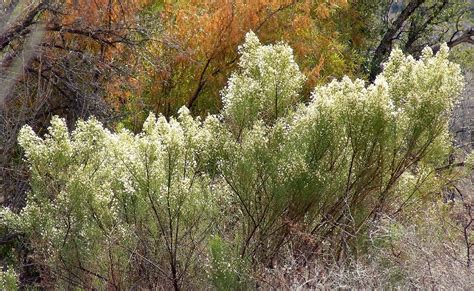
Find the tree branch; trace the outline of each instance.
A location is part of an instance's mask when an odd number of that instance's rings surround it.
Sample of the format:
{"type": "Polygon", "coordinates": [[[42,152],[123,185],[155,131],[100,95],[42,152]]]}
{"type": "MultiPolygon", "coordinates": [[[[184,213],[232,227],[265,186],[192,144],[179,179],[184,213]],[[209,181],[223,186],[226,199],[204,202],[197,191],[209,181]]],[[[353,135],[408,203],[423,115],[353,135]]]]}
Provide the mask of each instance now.
{"type": "Polygon", "coordinates": [[[20,21],[14,24],[11,27],[7,27],[5,31],[0,34],[0,51],[4,49],[17,35],[22,34],[22,31],[30,26],[35,23],[35,19],[44,9],[48,0],[44,0],[37,4],[33,9],[29,10],[24,18],[20,21]]]}
{"type": "Polygon", "coordinates": [[[403,10],[397,18],[393,23],[392,27],[387,30],[375,52],[371,62],[370,69],[369,80],[371,81],[375,80],[376,75],[380,72],[380,64],[383,60],[385,56],[391,48],[393,40],[397,33],[402,27],[406,21],[416,10],[419,6],[425,2],[425,0],[412,0],[403,10]]]}

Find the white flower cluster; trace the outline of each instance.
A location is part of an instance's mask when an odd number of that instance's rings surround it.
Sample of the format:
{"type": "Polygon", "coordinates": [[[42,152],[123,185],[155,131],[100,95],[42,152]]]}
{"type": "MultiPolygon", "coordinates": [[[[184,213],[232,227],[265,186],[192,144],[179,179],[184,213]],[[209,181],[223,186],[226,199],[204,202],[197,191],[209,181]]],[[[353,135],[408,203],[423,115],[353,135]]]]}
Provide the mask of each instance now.
{"type": "Polygon", "coordinates": [[[266,121],[270,121],[282,116],[286,115],[288,108],[296,103],[305,80],[305,76],[299,71],[299,68],[294,59],[292,49],[287,45],[282,43],[273,45],[262,45],[255,34],[250,31],[246,36],[245,43],[239,47],[239,52],[241,56],[239,64],[239,71],[231,76],[226,87],[222,93],[224,108],[224,115],[236,123],[239,128],[251,127],[254,122],[258,119],[262,119],[266,121]]]}

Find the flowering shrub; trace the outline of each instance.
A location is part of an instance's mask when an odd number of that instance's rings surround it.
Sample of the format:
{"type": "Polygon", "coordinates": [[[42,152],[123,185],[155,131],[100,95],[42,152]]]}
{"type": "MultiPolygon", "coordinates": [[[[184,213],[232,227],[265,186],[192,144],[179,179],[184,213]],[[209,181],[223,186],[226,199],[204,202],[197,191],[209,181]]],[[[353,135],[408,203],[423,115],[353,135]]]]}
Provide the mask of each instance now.
{"type": "Polygon", "coordinates": [[[21,231],[27,233],[31,238],[37,260],[47,266],[48,277],[52,280],[65,280],[70,283],[76,281],[94,285],[101,284],[118,288],[133,286],[140,279],[150,282],[169,282],[170,286],[179,286],[201,261],[200,254],[215,215],[216,191],[211,185],[212,179],[204,170],[209,153],[207,143],[212,136],[213,118],[208,119],[204,125],[190,117],[188,111],[183,109],[178,119],[168,122],[162,117],[156,119],[152,114],[147,120],[142,134],[134,135],[126,131],[113,135],[93,119],[86,122],[79,122],[76,129],[69,136],[65,122],[55,116],[46,139],[39,139],[29,127],[23,128],[19,142],[25,149],[25,155],[31,164],[32,178],[31,184],[32,188],[27,205],[18,216],[7,212],[4,216],[21,231]]]}
{"type": "Polygon", "coordinates": [[[382,214],[389,215],[407,207],[419,207],[428,194],[433,195],[450,185],[438,168],[445,165],[452,150],[447,125],[449,115],[462,84],[459,66],[448,61],[448,50],[445,45],[434,57],[428,47],[418,61],[395,50],[374,83],[367,87],[362,80],[343,79],[315,89],[308,104],[298,102],[304,78],[293,58],[291,49],[286,44],[262,45],[253,33],[249,33],[240,51],[239,70],[230,79],[222,94],[224,105],[222,116],[210,116],[203,120],[192,117],[186,108],[182,108],[177,117],[169,120],[150,114],[143,127],[143,132],[135,135],[126,130],[112,133],[93,119],[80,122],[70,134],[64,120],[54,117],[47,135],[42,139],[27,126],[22,129],[19,140],[31,169],[31,188],[26,207],[17,214],[5,208],[2,214],[2,223],[27,238],[32,250],[32,258],[39,266],[43,286],[56,287],[72,286],[127,289],[136,287],[151,288],[170,288],[220,286],[244,285],[252,279],[247,276],[262,266],[272,268],[279,261],[283,246],[310,259],[314,256],[330,254],[338,259],[363,249],[368,222],[382,214]]]}
{"type": "Polygon", "coordinates": [[[279,116],[285,115],[290,106],[296,103],[299,91],[301,91],[304,83],[305,77],[299,70],[298,66],[295,62],[292,49],[288,46],[284,44],[269,45],[265,46],[261,45],[257,37],[253,32],[249,32],[246,36],[246,41],[239,49],[240,56],[239,71],[231,76],[226,87],[222,93],[224,106],[224,115],[231,121],[233,121],[239,130],[250,127],[258,120],[270,121],[275,119],[279,116]]]}

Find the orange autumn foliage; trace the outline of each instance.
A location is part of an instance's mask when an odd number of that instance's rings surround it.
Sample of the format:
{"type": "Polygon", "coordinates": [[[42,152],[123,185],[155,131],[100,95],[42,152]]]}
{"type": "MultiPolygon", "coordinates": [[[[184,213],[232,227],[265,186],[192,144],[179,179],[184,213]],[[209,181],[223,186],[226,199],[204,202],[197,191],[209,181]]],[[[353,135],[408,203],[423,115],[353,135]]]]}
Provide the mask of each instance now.
{"type": "MultiPolygon", "coordinates": [[[[108,76],[103,73],[114,67],[127,67],[116,64],[118,63],[130,65],[127,55],[132,53],[129,45],[135,46],[131,50],[139,49],[133,42],[135,38],[134,33],[138,33],[139,21],[137,17],[145,7],[151,4],[154,0],[65,0],[60,5],[60,14],[56,11],[46,12],[47,26],[46,42],[56,49],[49,50],[44,56],[53,59],[61,59],[65,52],[78,52],[93,56],[95,60],[95,72],[89,72],[95,74],[97,81],[102,83],[108,95],[117,96],[127,93],[121,87],[124,82],[132,84],[134,80],[125,74],[113,74],[108,76]]],[[[112,106],[118,106],[113,98],[108,98],[112,106]]]]}
{"type": "Polygon", "coordinates": [[[286,41],[293,47],[299,65],[308,78],[306,90],[321,82],[347,74],[351,75],[354,69],[352,61],[353,53],[349,48],[348,41],[358,33],[349,26],[342,26],[334,20],[338,18],[352,18],[357,17],[346,0],[185,0],[165,1],[159,13],[161,28],[157,33],[159,41],[151,42],[148,47],[153,65],[147,64],[143,65],[135,100],[129,100],[132,111],[139,112],[151,110],[169,115],[174,114],[179,107],[186,105],[199,115],[217,111],[221,107],[219,94],[237,61],[237,48],[249,30],[253,30],[264,43],[271,42],[286,41]]]}

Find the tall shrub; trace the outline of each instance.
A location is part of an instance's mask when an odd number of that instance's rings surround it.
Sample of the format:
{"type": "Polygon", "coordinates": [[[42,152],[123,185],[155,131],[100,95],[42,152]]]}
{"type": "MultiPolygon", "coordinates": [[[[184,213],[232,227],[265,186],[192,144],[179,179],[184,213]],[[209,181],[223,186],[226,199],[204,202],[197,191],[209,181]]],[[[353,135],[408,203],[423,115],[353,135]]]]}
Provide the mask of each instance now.
{"type": "Polygon", "coordinates": [[[42,139],[27,126],[22,129],[19,140],[31,171],[31,189],[26,207],[17,215],[5,208],[2,214],[3,224],[21,234],[29,242],[34,262],[38,264],[43,286],[60,287],[71,286],[125,288],[141,287],[150,288],[161,287],[179,289],[184,287],[227,286],[249,282],[245,274],[261,266],[272,268],[282,256],[284,247],[305,256],[332,254],[336,260],[359,251],[368,222],[383,213],[390,214],[409,205],[421,205],[424,198],[449,186],[439,168],[446,165],[451,149],[447,125],[450,112],[462,85],[459,67],[447,60],[448,50],[445,45],[434,57],[429,47],[418,61],[395,49],[382,72],[371,86],[348,78],[315,88],[309,104],[298,103],[303,77],[293,59],[291,48],[284,44],[262,45],[251,32],[240,49],[241,57],[238,71],[232,76],[222,94],[225,106],[220,116],[208,116],[205,120],[191,117],[187,108],[181,109],[178,117],[169,120],[151,115],[144,124],[142,133],[135,135],[125,130],[113,133],[105,129],[94,119],[79,122],[73,132],[69,133],[63,119],[54,118],[48,134],[42,139]]]}

